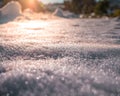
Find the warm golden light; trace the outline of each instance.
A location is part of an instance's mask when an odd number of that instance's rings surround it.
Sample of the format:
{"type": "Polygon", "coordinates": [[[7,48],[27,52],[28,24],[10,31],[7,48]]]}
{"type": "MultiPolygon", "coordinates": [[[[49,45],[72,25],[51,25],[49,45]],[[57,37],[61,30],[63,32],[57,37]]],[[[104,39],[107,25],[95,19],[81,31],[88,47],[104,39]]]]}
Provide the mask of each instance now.
{"type": "Polygon", "coordinates": [[[32,6],[33,4],[34,6],[34,0],[29,0],[28,4],[32,6]]]}
{"type": "Polygon", "coordinates": [[[58,39],[61,39],[58,37],[62,37],[57,33],[54,33],[52,30],[51,32],[50,23],[45,21],[39,20],[40,21],[33,20],[35,21],[28,21],[19,23],[19,27],[21,31],[22,29],[22,32],[18,34],[22,35],[20,36],[22,37],[18,38],[19,43],[20,42],[24,42],[24,44],[32,43],[35,44],[37,43],[42,44],[49,44],[53,42],[58,41],[58,39]]]}
{"type": "Polygon", "coordinates": [[[35,0],[29,0],[28,3],[29,8],[33,10],[35,10],[36,7],[35,0]]]}
{"type": "Polygon", "coordinates": [[[30,22],[22,23],[20,25],[21,27],[27,29],[32,29],[43,28],[47,26],[47,22],[37,21],[28,21],[30,22]]]}

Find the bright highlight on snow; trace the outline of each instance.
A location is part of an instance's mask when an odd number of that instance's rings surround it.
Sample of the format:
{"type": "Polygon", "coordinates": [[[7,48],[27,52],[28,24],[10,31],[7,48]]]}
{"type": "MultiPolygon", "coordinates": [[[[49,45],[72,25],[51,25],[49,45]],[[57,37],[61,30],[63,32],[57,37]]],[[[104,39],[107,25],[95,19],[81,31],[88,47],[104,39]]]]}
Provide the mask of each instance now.
{"type": "Polygon", "coordinates": [[[19,3],[11,1],[13,2],[8,3],[4,8],[0,9],[0,96],[119,96],[120,94],[120,20],[117,18],[111,18],[89,19],[82,19],[72,13],[68,11],[64,11],[58,7],[52,14],[48,13],[36,13],[29,9],[27,9],[22,12],[19,3]],[[12,13],[10,9],[13,9],[12,13]]]}

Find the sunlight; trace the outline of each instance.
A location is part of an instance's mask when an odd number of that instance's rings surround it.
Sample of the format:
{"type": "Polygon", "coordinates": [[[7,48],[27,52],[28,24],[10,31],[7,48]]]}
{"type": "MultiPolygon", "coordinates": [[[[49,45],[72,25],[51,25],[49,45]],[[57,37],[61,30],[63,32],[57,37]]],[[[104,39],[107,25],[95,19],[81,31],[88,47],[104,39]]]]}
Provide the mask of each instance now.
{"type": "Polygon", "coordinates": [[[37,9],[36,8],[35,0],[29,0],[27,4],[29,4],[27,6],[33,10],[37,9]]]}
{"type": "Polygon", "coordinates": [[[19,25],[18,30],[22,30],[21,33],[18,33],[21,35],[20,39],[19,37],[17,42],[24,42],[24,44],[34,43],[35,44],[39,42],[39,43],[44,44],[49,44],[54,41],[56,41],[57,36],[58,38],[58,33],[56,34],[51,31],[48,31],[50,28],[50,23],[48,22],[38,20],[40,21],[33,20],[35,21],[28,21],[22,22],[17,25],[19,25]],[[46,30],[47,28],[48,30],[46,30]]]}
{"type": "Polygon", "coordinates": [[[35,5],[34,4],[34,0],[29,0],[29,3],[27,3],[31,6],[35,5]]]}
{"type": "Polygon", "coordinates": [[[27,29],[31,28],[30,29],[40,28],[44,28],[48,25],[47,22],[44,22],[40,21],[42,22],[38,21],[28,21],[30,22],[25,22],[20,24],[21,27],[27,29]]]}

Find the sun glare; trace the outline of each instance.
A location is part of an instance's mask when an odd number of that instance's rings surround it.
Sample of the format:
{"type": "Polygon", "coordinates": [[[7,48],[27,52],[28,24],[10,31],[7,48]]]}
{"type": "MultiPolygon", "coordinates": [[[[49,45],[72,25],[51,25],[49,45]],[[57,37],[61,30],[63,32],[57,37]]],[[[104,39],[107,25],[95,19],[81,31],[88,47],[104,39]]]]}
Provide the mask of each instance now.
{"type": "Polygon", "coordinates": [[[42,22],[34,21],[29,21],[31,22],[22,23],[20,26],[23,28],[42,28],[46,26],[47,24],[47,23],[40,21],[42,22]]]}
{"type": "Polygon", "coordinates": [[[29,5],[34,5],[34,0],[29,0],[29,5]]]}
{"type": "Polygon", "coordinates": [[[36,7],[35,0],[29,0],[28,3],[29,9],[30,7],[33,11],[36,7]]]}

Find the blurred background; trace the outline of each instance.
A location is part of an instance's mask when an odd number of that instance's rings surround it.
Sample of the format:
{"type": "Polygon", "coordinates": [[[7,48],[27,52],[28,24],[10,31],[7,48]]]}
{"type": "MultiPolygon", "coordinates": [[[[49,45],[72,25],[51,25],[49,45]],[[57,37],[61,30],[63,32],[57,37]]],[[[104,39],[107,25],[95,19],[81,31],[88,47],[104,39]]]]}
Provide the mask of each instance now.
{"type": "Polygon", "coordinates": [[[0,0],[0,7],[2,7],[8,3],[8,2],[13,1],[18,1],[22,6],[22,10],[27,9],[25,8],[29,8],[33,10],[34,11],[38,12],[53,11],[57,8],[59,7],[60,8],[63,10],[68,10],[76,14],[82,14],[87,17],[89,16],[96,17],[106,16],[113,17],[120,16],[120,0],[0,0]]]}

